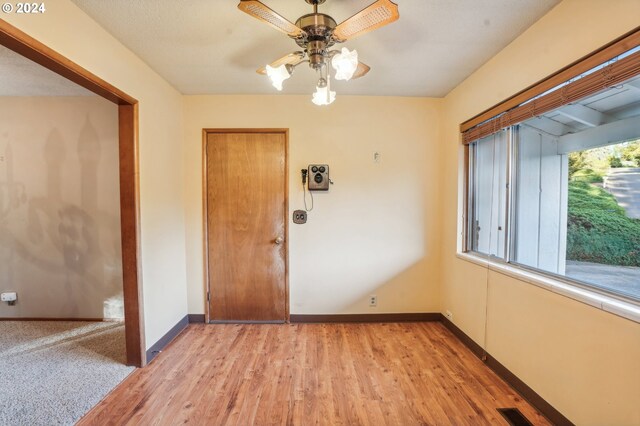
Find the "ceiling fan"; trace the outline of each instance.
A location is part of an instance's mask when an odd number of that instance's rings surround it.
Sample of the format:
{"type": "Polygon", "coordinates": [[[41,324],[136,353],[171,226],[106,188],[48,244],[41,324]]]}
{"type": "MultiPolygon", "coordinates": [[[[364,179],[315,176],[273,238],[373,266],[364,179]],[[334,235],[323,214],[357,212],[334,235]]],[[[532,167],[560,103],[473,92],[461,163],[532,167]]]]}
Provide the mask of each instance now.
{"type": "Polygon", "coordinates": [[[308,62],[310,67],[320,75],[312,101],[318,105],[327,105],[335,101],[335,92],[330,90],[331,78],[329,64],[334,68],[336,80],[349,80],[365,76],[371,68],[358,60],[358,55],[355,50],[351,51],[344,47],[340,50],[329,50],[335,44],[344,42],[393,22],[399,18],[398,6],[390,0],[378,0],[338,25],[331,16],[318,12],[318,7],[327,0],[304,0],[313,6],[313,13],[303,15],[293,24],[258,0],[241,0],[237,7],[242,11],[286,34],[295,41],[302,50],[291,53],[257,70],[258,74],[268,74],[275,89],[282,90],[282,82],[289,78],[296,67],[302,63],[308,62]]]}

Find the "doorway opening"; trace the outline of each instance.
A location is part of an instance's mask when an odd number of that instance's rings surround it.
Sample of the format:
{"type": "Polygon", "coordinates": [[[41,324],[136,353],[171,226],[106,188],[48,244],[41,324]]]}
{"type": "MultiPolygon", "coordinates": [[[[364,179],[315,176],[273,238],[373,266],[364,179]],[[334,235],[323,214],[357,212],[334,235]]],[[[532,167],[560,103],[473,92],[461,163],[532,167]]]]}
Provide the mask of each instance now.
{"type": "Polygon", "coordinates": [[[121,243],[123,304],[126,347],[126,364],[132,366],[141,367],[146,364],[143,320],[141,279],[140,275],[139,202],[137,151],[138,139],[138,103],[135,99],[6,22],[0,19],[0,45],[1,45],[75,83],[117,105],[119,181],[121,243]]]}

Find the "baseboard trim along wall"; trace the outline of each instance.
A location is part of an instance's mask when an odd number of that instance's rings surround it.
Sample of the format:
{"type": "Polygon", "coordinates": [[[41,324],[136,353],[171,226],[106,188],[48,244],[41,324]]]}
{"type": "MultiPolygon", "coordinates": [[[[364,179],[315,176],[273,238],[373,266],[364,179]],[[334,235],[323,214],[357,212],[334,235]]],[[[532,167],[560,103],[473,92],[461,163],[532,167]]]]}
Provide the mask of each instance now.
{"type": "Polygon", "coordinates": [[[205,315],[203,314],[188,314],[188,321],[190,324],[195,323],[205,323],[205,315]]]}
{"type": "Polygon", "coordinates": [[[486,354],[483,348],[472,339],[453,323],[441,314],[440,321],[469,349],[479,358],[482,359],[486,354]]]}
{"type": "Polygon", "coordinates": [[[36,317],[28,317],[24,318],[18,317],[0,317],[0,321],[55,321],[86,322],[117,322],[123,320],[117,319],[89,318],[58,318],[36,317]]]}
{"type": "Polygon", "coordinates": [[[189,322],[189,315],[186,315],[163,336],[153,345],[146,351],[146,356],[147,364],[149,364],[157,355],[161,353],[168,344],[173,340],[188,326],[189,322]]]}
{"type": "Polygon", "coordinates": [[[344,323],[399,322],[413,322],[440,321],[441,317],[441,313],[382,313],[378,314],[294,314],[290,315],[290,323],[344,323]]]}
{"type": "Polygon", "coordinates": [[[460,329],[443,315],[441,314],[440,321],[466,346],[492,370],[534,407],[556,426],[573,426],[573,423],[538,394],[524,382],[488,353],[460,329]]]}

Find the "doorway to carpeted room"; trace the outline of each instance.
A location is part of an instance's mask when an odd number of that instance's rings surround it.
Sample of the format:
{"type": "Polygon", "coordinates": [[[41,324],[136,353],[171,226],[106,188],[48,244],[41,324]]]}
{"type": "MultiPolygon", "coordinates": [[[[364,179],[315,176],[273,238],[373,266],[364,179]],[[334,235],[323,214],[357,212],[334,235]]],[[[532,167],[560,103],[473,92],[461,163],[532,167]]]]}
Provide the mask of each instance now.
{"type": "Polygon", "coordinates": [[[134,367],[126,367],[124,322],[44,321],[0,321],[0,425],[71,425],[76,422],[133,371],[134,367]]]}

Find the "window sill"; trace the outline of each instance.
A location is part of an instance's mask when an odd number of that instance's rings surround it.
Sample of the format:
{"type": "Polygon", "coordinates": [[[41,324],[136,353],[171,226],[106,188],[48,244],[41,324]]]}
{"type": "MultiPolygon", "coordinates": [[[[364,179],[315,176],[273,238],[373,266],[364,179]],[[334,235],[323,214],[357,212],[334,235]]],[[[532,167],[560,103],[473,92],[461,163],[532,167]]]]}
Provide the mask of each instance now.
{"type": "Polygon", "coordinates": [[[475,255],[467,253],[457,253],[458,258],[484,267],[496,272],[506,275],[575,300],[635,322],[640,324],[640,306],[632,303],[623,301],[581,288],[573,286],[546,276],[527,271],[512,265],[491,261],[475,255]]]}

